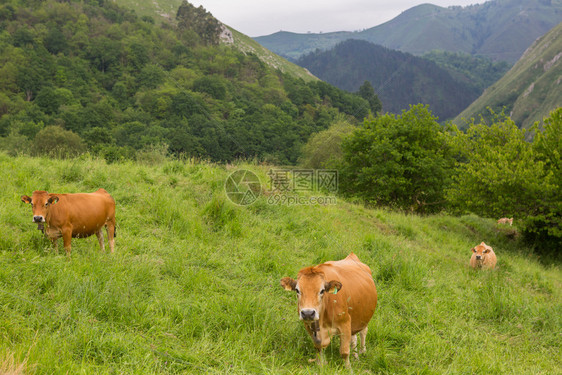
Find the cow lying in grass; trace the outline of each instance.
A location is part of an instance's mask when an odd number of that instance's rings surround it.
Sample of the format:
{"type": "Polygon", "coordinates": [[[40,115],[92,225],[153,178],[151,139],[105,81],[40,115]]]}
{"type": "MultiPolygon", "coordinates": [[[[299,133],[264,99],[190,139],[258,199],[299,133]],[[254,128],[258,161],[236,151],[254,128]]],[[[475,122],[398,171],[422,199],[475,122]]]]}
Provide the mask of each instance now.
{"type": "Polygon", "coordinates": [[[508,224],[509,222],[510,227],[513,223],[513,218],[502,218],[497,221],[498,224],[508,224]]]}
{"type": "Polygon", "coordinates": [[[496,256],[492,248],[481,241],[481,244],[476,246],[472,249],[472,255],[470,261],[470,266],[475,269],[492,269],[495,267],[497,260],[496,256]]]}
{"type": "Polygon", "coordinates": [[[281,286],[286,290],[296,292],[298,299],[298,309],[299,317],[303,322],[308,333],[311,337],[318,352],[317,362],[322,365],[323,361],[322,350],[329,345],[332,335],[340,334],[340,352],[346,367],[350,367],[349,358],[351,345],[354,349],[357,342],[356,334],[359,333],[361,341],[361,353],[365,353],[365,339],[367,331],[367,326],[375,310],[377,302],[377,292],[369,267],[361,262],[355,254],[351,253],[344,260],[327,262],[313,267],[307,267],[300,270],[296,280],[289,277],[281,278],[281,286]]]}

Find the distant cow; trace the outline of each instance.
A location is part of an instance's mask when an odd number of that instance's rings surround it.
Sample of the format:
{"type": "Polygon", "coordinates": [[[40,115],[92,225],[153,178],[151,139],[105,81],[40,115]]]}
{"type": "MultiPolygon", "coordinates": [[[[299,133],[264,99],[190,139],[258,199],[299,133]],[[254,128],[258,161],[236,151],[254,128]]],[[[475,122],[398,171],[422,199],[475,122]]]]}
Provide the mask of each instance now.
{"type": "Polygon", "coordinates": [[[357,342],[356,334],[359,333],[361,341],[361,353],[365,353],[365,340],[368,324],[375,310],[377,303],[377,293],[374,281],[369,267],[361,262],[355,254],[351,253],[344,260],[327,262],[316,266],[303,268],[299,272],[296,280],[289,277],[281,278],[281,285],[285,290],[297,292],[298,301],[298,313],[318,352],[317,363],[323,363],[323,355],[322,350],[329,345],[332,335],[340,334],[340,353],[345,362],[346,367],[350,366],[349,362],[350,344],[354,350],[357,342]]]}
{"type": "Polygon", "coordinates": [[[497,221],[498,224],[505,224],[509,223],[510,227],[511,226],[513,222],[513,218],[502,218],[497,221]]]}
{"type": "Polygon", "coordinates": [[[56,250],[57,248],[57,239],[62,237],[66,253],[70,256],[71,246],[71,237],[83,238],[96,234],[102,251],[104,251],[104,243],[102,227],[106,226],[111,253],[114,251],[114,241],[116,221],[115,216],[115,202],[111,195],[102,188],[93,193],[61,194],[54,194],[43,191],[34,191],[31,197],[23,195],[21,201],[32,204],[33,222],[38,223],[39,229],[42,229],[46,236],[50,238],[56,250]]]}
{"type": "Polygon", "coordinates": [[[497,260],[496,256],[492,248],[483,242],[471,249],[473,253],[470,260],[470,266],[475,269],[483,268],[486,269],[492,269],[495,267],[497,260]]]}

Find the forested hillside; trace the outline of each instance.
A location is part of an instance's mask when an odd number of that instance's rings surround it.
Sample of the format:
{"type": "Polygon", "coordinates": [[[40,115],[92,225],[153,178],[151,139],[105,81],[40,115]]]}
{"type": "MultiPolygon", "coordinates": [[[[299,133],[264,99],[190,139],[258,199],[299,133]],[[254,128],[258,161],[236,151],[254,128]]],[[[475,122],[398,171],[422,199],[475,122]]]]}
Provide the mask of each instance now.
{"type": "Polygon", "coordinates": [[[473,103],[455,119],[455,123],[462,127],[466,127],[467,123],[463,119],[469,120],[481,116],[489,119],[493,117],[488,108],[496,112],[505,111],[520,127],[529,128],[537,121],[542,123],[543,119],[549,116],[550,112],[562,106],[562,22],[545,35],[539,39],[526,51],[524,55],[506,75],[488,89],[473,103]]]}
{"type": "Polygon", "coordinates": [[[177,13],[175,22],[156,25],[152,17],[140,17],[110,1],[59,1],[11,0],[0,4],[0,146],[13,154],[21,152],[39,153],[52,152],[73,154],[87,150],[111,160],[134,157],[138,150],[156,148],[173,153],[224,161],[242,157],[285,163],[296,163],[301,146],[311,134],[328,127],[335,118],[346,117],[352,122],[362,120],[369,110],[369,103],[362,98],[321,82],[305,82],[270,67],[256,56],[219,43],[220,23],[202,8],[184,2],[177,13]],[[54,145],[48,144],[45,139],[54,139],[54,145]]]}
{"type": "Polygon", "coordinates": [[[347,39],[361,39],[393,49],[420,55],[437,49],[454,52],[462,52],[487,57],[496,61],[516,62],[532,42],[562,21],[562,0],[493,0],[465,7],[451,6],[446,8],[428,4],[423,4],[409,9],[388,22],[360,32],[340,32],[320,34],[301,34],[282,32],[254,38],[269,49],[285,57],[296,59],[302,55],[320,49],[328,49],[347,39]]]}
{"type": "Polygon", "coordinates": [[[301,57],[296,63],[311,71],[316,76],[340,88],[354,92],[367,80],[371,83],[383,104],[383,111],[397,114],[411,105],[421,103],[429,105],[433,113],[443,120],[451,119],[457,115],[478,97],[485,87],[501,77],[505,69],[504,64],[499,66],[483,59],[477,60],[467,55],[462,56],[435,52],[431,56],[434,61],[358,40],[349,40],[339,44],[329,51],[317,51],[301,57]],[[439,67],[436,62],[445,65],[450,62],[447,69],[439,67]],[[485,71],[476,78],[472,72],[485,71]]]}

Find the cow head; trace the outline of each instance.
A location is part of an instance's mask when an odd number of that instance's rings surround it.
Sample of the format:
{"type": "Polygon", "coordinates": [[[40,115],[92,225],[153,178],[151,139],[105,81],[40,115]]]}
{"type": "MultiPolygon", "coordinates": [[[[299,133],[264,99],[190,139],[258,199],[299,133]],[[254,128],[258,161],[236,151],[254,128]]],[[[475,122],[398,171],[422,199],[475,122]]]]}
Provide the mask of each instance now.
{"type": "Polygon", "coordinates": [[[343,288],[341,282],[334,280],[326,281],[324,273],[315,271],[313,267],[309,267],[300,271],[296,280],[289,277],[281,278],[281,285],[285,290],[297,292],[299,317],[301,320],[310,322],[319,320],[323,310],[323,300],[327,292],[335,294],[343,288]]]}
{"type": "Polygon", "coordinates": [[[48,210],[51,204],[58,202],[59,198],[57,195],[51,194],[45,191],[34,191],[31,197],[25,195],[20,197],[22,202],[31,204],[32,208],[33,218],[33,223],[44,223],[47,215],[48,210]]]}
{"type": "Polygon", "coordinates": [[[483,242],[479,245],[478,245],[471,249],[475,256],[475,259],[480,262],[483,261],[486,256],[493,249],[490,247],[483,242]]]}

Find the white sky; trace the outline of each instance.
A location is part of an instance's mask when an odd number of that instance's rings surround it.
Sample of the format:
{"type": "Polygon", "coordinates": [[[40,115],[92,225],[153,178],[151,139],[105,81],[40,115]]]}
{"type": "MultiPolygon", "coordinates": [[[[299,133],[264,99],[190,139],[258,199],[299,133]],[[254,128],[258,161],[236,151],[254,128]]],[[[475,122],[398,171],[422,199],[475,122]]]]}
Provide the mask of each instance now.
{"type": "Polygon", "coordinates": [[[313,32],[313,33],[339,31],[355,31],[370,28],[390,20],[406,10],[419,4],[428,3],[444,7],[453,5],[464,6],[486,2],[483,0],[338,0],[187,0],[196,6],[202,6],[222,22],[247,35],[253,37],[267,35],[280,31],[288,31],[300,33],[313,32]]]}

